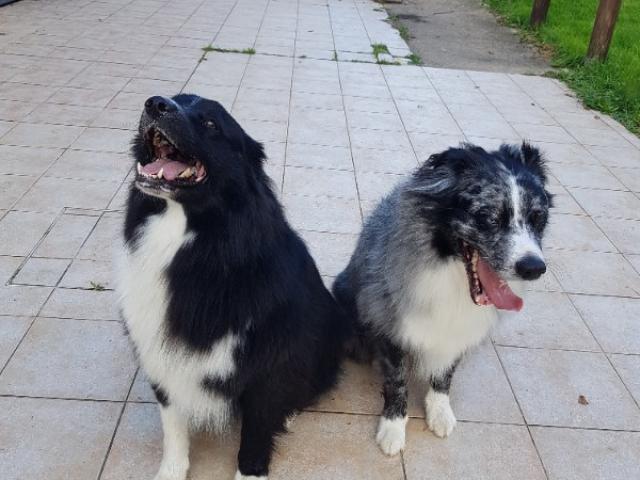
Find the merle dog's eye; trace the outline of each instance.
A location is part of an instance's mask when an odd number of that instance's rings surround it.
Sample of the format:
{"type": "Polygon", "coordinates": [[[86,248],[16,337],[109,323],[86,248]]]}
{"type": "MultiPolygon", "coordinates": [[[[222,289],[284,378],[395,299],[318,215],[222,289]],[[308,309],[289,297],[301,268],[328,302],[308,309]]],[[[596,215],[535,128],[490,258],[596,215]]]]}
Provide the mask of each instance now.
{"type": "Polygon", "coordinates": [[[495,227],[499,226],[501,221],[500,216],[500,212],[490,209],[483,209],[478,212],[478,218],[488,226],[495,227]]]}
{"type": "Polygon", "coordinates": [[[216,123],[212,120],[206,120],[204,123],[207,128],[211,128],[213,129],[217,128],[217,127],[216,123]]]}
{"type": "Polygon", "coordinates": [[[531,211],[528,218],[529,223],[535,226],[537,226],[541,224],[544,220],[544,216],[542,212],[536,211],[531,211]]]}

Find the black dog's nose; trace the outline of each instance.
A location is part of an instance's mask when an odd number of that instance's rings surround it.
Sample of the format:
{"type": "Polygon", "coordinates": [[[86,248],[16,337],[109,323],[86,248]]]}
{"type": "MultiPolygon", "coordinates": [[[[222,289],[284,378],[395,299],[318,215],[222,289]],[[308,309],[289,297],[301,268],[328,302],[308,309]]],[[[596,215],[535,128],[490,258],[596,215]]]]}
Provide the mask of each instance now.
{"type": "Polygon", "coordinates": [[[173,112],[177,110],[175,103],[171,100],[160,96],[154,96],[149,98],[145,102],[145,110],[152,118],[156,118],[162,115],[173,112]]]}
{"type": "Polygon", "coordinates": [[[541,258],[533,255],[527,255],[515,263],[515,269],[518,276],[525,280],[533,280],[537,279],[546,272],[546,264],[541,258]]]}

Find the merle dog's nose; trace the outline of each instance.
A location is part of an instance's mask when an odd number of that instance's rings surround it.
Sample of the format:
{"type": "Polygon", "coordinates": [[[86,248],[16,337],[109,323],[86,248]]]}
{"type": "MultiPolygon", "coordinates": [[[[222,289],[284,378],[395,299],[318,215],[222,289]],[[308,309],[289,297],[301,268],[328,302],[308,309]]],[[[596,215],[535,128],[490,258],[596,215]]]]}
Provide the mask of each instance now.
{"type": "Polygon", "coordinates": [[[533,280],[537,279],[546,272],[546,264],[540,257],[532,255],[527,255],[515,263],[515,269],[518,276],[525,280],[533,280]]]}
{"type": "Polygon", "coordinates": [[[154,96],[149,98],[145,102],[145,110],[147,114],[153,118],[157,118],[163,115],[176,111],[177,107],[174,102],[170,99],[165,98],[160,96],[154,96]]]}

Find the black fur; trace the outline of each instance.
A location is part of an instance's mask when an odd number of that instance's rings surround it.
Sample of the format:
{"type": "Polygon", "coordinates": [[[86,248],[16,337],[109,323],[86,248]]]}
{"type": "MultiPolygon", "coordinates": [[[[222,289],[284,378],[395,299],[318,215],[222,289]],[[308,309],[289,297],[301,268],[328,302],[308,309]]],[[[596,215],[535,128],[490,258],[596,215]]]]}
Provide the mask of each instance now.
{"type": "MultiPolygon", "coordinates": [[[[345,317],[324,285],[315,264],[302,240],[289,226],[263,167],[264,155],[261,145],[249,137],[219,103],[192,95],[178,95],[172,99],[180,109],[168,119],[160,119],[163,128],[184,154],[199,158],[207,166],[207,182],[172,192],[171,197],[183,205],[190,230],[195,233],[194,241],[179,251],[166,272],[171,297],[167,320],[170,341],[185,345],[194,353],[207,351],[215,342],[232,331],[243,340],[235,354],[236,370],[230,379],[202,378],[202,389],[228,396],[244,414],[238,468],[243,475],[267,475],[275,435],[283,432],[286,417],[310,405],[319,395],[336,384],[343,342],[347,333],[345,317]],[[206,119],[215,121],[215,128],[205,128],[202,121],[206,119]]],[[[134,186],[130,192],[125,227],[125,240],[133,249],[140,228],[150,216],[166,209],[166,200],[145,194],[134,186]]],[[[134,158],[143,165],[152,161],[143,137],[144,115],[140,132],[133,145],[134,158]]],[[[160,386],[155,386],[159,401],[165,400],[160,386]]]]}
{"type": "Polygon", "coordinates": [[[168,396],[164,390],[157,384],[152,382],[151,387],[152,389],[154,394],[157,401],[162,407],[166,407],[169,405],[169,401],[168,396]]]}
{"type": "Polygon", "coordinates": [[[382,415],[386,418],[391,419],[404,418],[407,414],[407,400],[408,396],[407,385],[407,368],[406,364],[407,360],[403,350],[387,339],[379,341],[379,357],[384,379],[383,391],[384,405],[382,415]]]}
{"type": "Polygon", "coordinates": [[[437,392],[444,393],[448,394],[449,392],[453,376],[454,373],[460,361],[459,357],[446,371],[442,372],[437,375],[432,375],[430,379],[430,386],[437,392]]]}

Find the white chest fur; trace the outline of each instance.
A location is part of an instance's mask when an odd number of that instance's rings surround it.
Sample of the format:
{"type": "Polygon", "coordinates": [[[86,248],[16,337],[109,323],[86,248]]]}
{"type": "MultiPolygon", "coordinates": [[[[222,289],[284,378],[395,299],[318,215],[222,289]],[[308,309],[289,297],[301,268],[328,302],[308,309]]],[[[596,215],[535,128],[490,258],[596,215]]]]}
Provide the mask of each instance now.
{"type": "Polygon", "coordinates": [[[401,318],[396,332],[403,345],[415,354],[418,365],[426,373],[437,372],[447,368],[463,353],[469,348],[481,342],[497,319],[496,308],[475,305],[470,298],[467,276],[463,264],[457,261],[450,261],[435,268],[431,267],[417,275],[404,297],[401,308],[401,318]]]}
{"type": "Polygon", "coordinates": [[[240,339],[231,332],[223,337],[204,353],[193,352],[188,346],[175,341],[168,341],[166,318],[169,297],[168,284],[165,272],[178,251],[194,240],[194,233],[187,231],[187,220],[182,206],[169,200],[167,208],[163,213],[152,216],[142,228],[134,250],[126,250],[119,271],[117,286],[122,311],[132,340],[136,346],[142,367],[151,381],[159,384],[168,395],[170,403],[181,411],[196,424],[204,424],[216,428],[224,428],[230,413],[230,407],[226,399],[202,388],[202,381],[206,376],[224,380],[235,372],[233,355],[240,339]]]}

